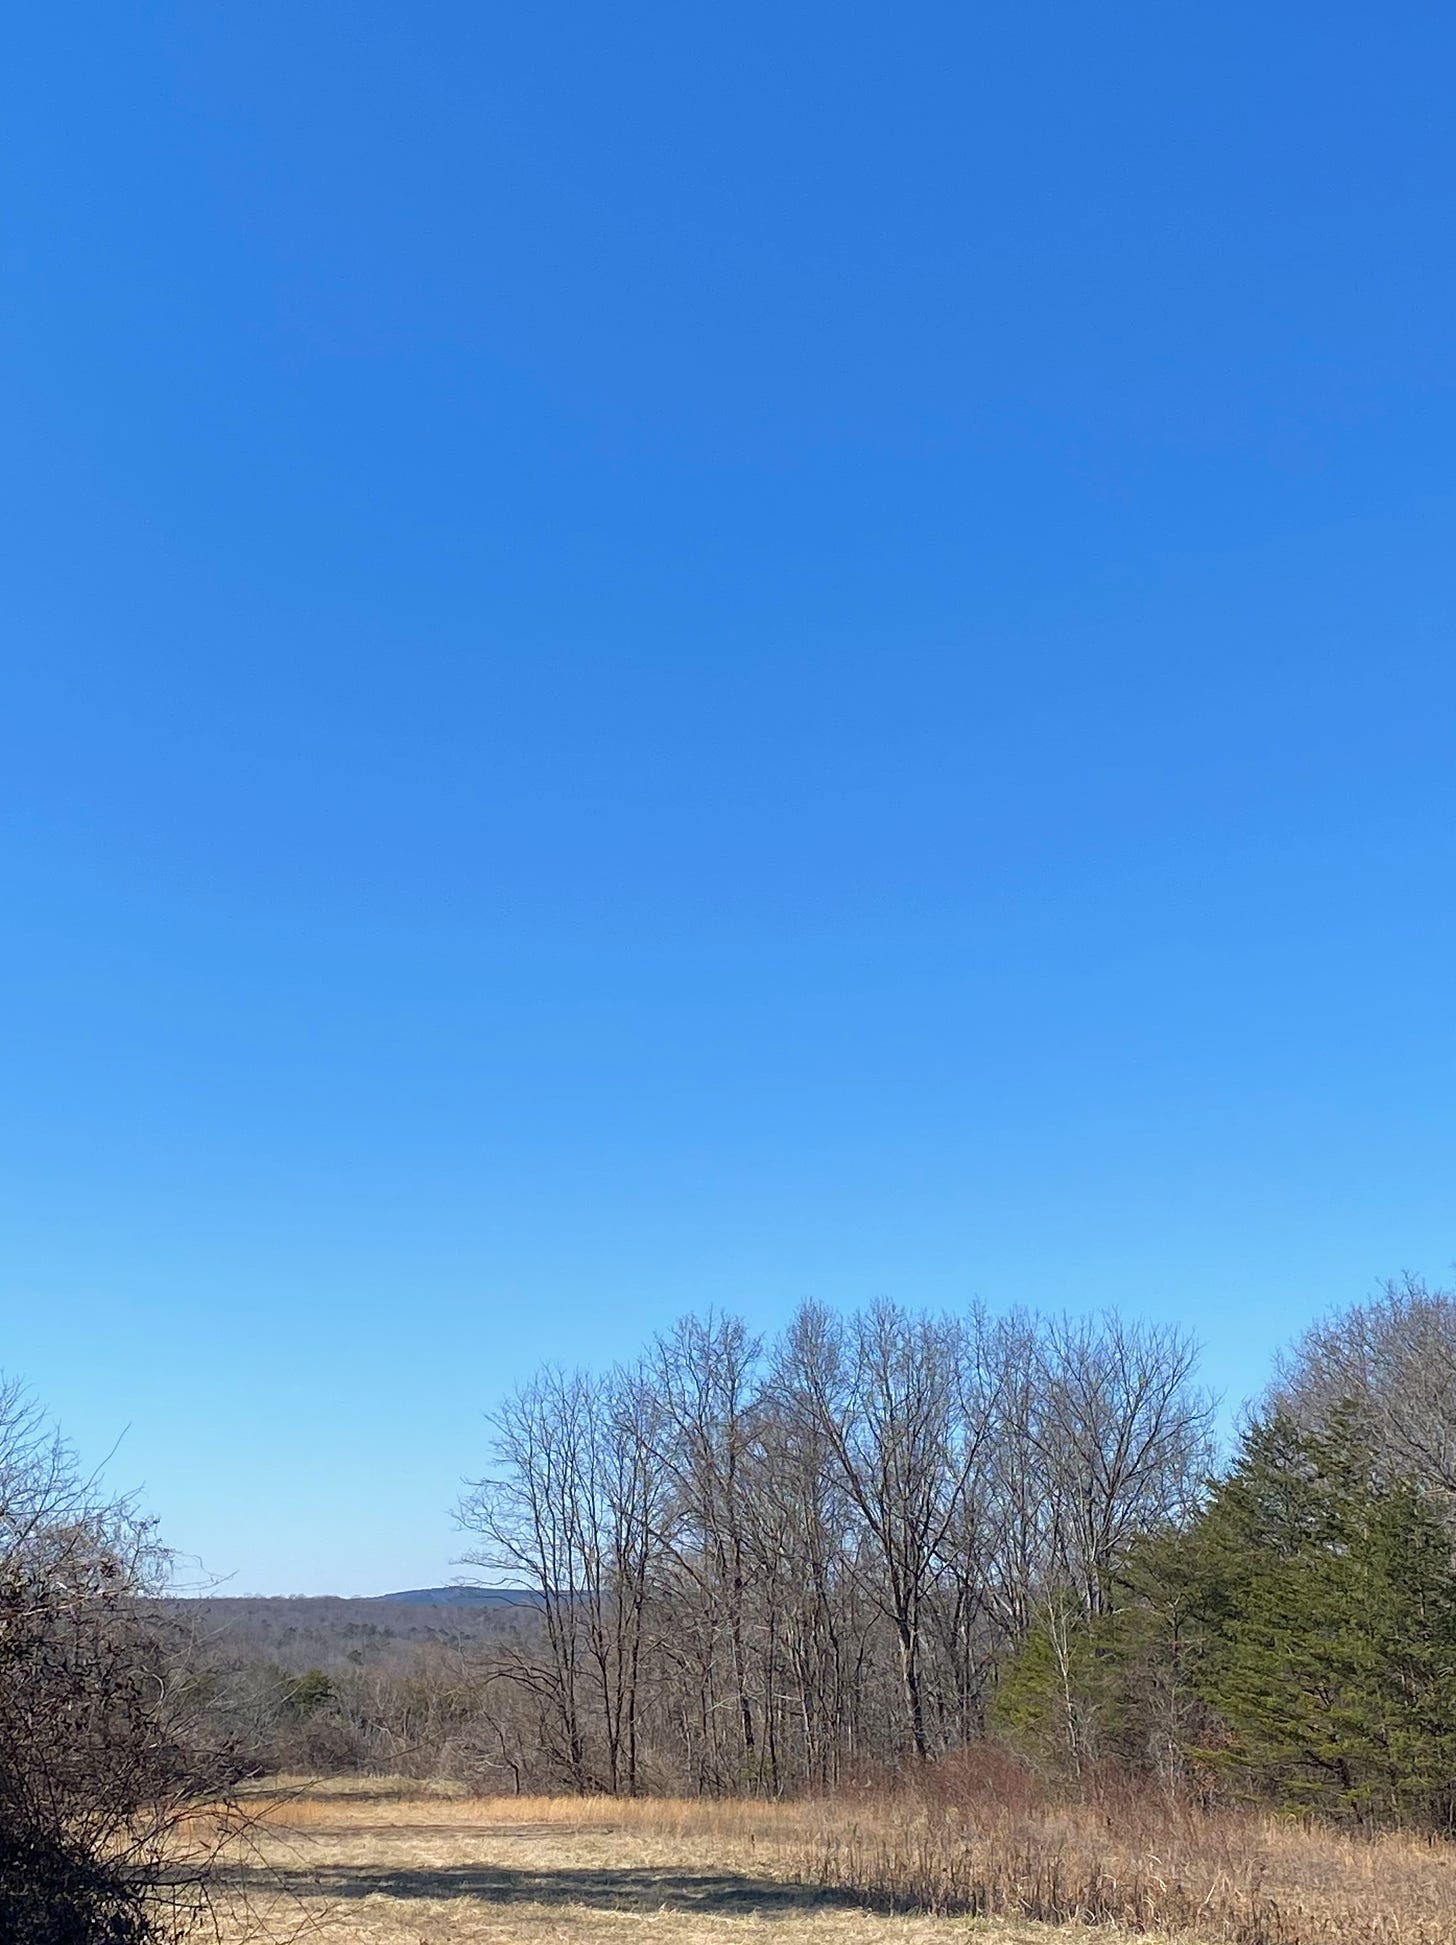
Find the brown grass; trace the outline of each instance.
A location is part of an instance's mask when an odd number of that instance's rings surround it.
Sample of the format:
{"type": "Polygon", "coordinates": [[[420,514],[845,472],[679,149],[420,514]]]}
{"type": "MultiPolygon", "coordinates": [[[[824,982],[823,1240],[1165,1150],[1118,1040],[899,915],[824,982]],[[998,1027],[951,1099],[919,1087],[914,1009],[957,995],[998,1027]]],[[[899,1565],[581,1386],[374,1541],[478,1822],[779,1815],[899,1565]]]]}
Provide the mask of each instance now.
{"type": "MultiPolygon", "coordinates": [[[[1085,1929],[1248,1945],[1456,1945],[1456,1849],[1393,1836],[1365,1839],[1252,1814],[1179,1812],[1144,1800],[1075,1809],[1042,1804],[1009,1787],[876,1792],[856,1801],[790,1803],[467,1798],[450,1792],[373,1778],[348,1787],[278,1787],[258,1795],[251,1854],[236,1865],[233,1885],[276,1934],[306,1919],[322,1945],[447,1945],[737,1945],[747,1925],[758,1945],[959,1945],[968,1929],[997,1945],[1085,1936],[1085,1929]]],[[[240,1914],[226,1937],[245,1936],[240,1914]]]]}
{"type": "Polygon", "coordinates": [[[1128,1933],[1175,1935],[1231,1945],[1456,1945],[1456,1853],[1448,1846],[1398,1836],[1363,1837],[1256,1813],[1204,1812],[1128,1800],[1110,1806],[962,1807],[900,1798],[845,1822],[830,1815],[801,1868],[817,1872],[822,1882],[850,1885],[889,1908],[1113,1927],[1128,1933]]]}
{"type": "MultiPolygon", "coordinates": [[[[302,1945],[965,1945],[966,1919],[881,1912],[853,1890],[798,1879],[792,1863],[795,1847],[814,1840],[814,1812],[773,1806],[602,1802],[550,1799],[464,1800],[426,1794],[378,1794],[378,1783],[354,1790],[256,1795],[253,1833],[224,1887],[221,1939],[228,1945],[287,1939],[302,1945]]],[[[1077,1936],[1032,1925],[998,1924],[985,1935],[997,1945],[1045,1945],[1077,1936]]]]}

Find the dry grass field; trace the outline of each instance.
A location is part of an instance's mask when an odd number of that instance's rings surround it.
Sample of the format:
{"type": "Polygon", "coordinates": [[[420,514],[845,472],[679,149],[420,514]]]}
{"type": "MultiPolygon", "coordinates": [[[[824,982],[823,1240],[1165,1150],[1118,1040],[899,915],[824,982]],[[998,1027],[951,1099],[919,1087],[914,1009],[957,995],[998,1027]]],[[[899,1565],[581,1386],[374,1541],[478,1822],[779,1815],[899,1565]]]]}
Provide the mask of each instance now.
{"type": "MultiPolygon", "coordinates": [[[[799,1880],[793,1861],[812,1841],[813,1817],[768,1805],[590,1804],[575,1800],[478,1800],[388,1783],[347,1789],[289,1791],[270,1804],[232,1871],[222,1933],[227,1945],[286,1939],[304,1945],[619,1945],[947,1945],[967,1938],[966,1918],[888,1913],[851,1890],[799,1880]]],[[[983,1931],[999,1945],[1030,1945],[1087,1936],[1080,1928],[1000,1923],[983,1931]]]]}
{"type": "Polygon", "coordinates": [[[258,1826],[229,1871],[224,1941],[302,1938],[330,1945],[748,1945],[922,1945],[974,1937],[993,1945],[1039,1945],[1099,1935],[1294,1945],[1456,1945],[1456,1865],[1446,1847],[1393,1838],[1365,1841],[1259,1818],[1161,1818],[1135,1812],[959,1809],[896,1796],[847,1805],[468,1798],[445,1789],[378,1780],[342,1787],[280,1785],[257,1798],[258,1826]]]}

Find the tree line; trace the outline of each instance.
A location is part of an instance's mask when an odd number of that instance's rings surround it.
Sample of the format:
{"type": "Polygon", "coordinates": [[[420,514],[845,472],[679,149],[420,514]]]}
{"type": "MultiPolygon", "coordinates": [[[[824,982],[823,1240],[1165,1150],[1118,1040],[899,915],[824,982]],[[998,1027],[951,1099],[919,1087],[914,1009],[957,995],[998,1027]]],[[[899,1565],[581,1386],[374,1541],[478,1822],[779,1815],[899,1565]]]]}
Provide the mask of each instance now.
{"type": "Polygon", "coordinates": [[[486,1705],[514,1774],[583,1791],[783,1792],[831,1788],[992,1737],[1077,1787],[1113,1772],[1188,1795],[1255,1797],[1358,1821],[1456,1827],[1456,1297],[1411,1280],[1312,1329],[1288,1352],[1221,1472],[1214,1467],[1213,1408],[1184,1333],[1116,1317],[930,1316],[883,1303],[847,1316],[809,1305],[767,1342],[730,1316],[689,1317],[634,1359],[602,1374],[543,1368],[491,1415],[491,1468],[460,1504],[475,1567],[533,1589],[540,1621],[494,1654],[486,1705]]]}
{"type": "Polygon", "coordinates": [[[633,1362],[599,1374],[547,1368],[513,1392],[492,1416],[492,1467],[461,1506],[475,1566],[530,1586],[540,1603],[540,1627],[500,1670],[531,1706],[535,1739],[562,1783],[579,1790],[779,1791],[832,1787],[876,1764],[925,1759],[984,1734],[998,1674],[1057,1596],[1096,1616],[1112,1597],[1117,1566],[1135,1535],[1188,1520],[1211,1462],[1212,1402],[1195,1381],[1195,1351],[1183,1333],[1115,1318],[933,1317],[882,1303],[848,1317],[811,1304],[769,1343],[730,1316],[689,1317],[633,1362]]]}

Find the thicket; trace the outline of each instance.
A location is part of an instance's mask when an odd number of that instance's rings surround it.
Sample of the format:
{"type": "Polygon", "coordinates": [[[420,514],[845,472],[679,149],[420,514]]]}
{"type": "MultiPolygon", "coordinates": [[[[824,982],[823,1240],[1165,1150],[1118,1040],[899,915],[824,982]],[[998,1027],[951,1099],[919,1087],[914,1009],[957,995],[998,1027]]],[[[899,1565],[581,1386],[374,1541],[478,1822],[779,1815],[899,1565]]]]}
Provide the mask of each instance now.
{"type": "Polygon", "coordinates": [[[159,1945],[186,1932],[207,1903],[210,1858],[197,1845],[178,1842],[181,1828],[199,1795],[219,1796],[229,1782],[231,1757],[207,1739],[181,1636],[155,1600],[165,1568],[150,1525],[127,1503],[99,1495],[17,1386],[0,1385],[0,1938],[32,1945],[159,1945]]]}

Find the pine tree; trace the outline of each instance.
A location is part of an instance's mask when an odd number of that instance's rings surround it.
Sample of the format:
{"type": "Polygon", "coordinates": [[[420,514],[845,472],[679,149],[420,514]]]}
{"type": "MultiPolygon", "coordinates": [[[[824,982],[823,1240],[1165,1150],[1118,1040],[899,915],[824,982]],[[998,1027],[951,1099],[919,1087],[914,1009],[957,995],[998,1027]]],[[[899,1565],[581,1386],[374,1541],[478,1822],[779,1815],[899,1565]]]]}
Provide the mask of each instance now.
{"type": "Polygon", "coordinates": [[[1259,1790],[1283,1801],[1369,1820],[1430,1823],[1450,1821],[1456,1752],[1456,1592],[1449,1537],[1415,1486],[1381,1478],[1367,1425],[1352,1406],[1335,1413],[1325,1433],[1307,1434],[1280,1417],[1250,1429],[1234,1469],[1214,1490],[1206,1511],[1181,1543],[1164,1550],[1161,1573],[1179,1587],[1196,1636],[1191,1678],[1226,1733],[1217,1758],[1259,1790]]]}
{"type": "Polygon", "coordinates": [[[1456,1826],[1456,1581],[1449,1533],[1419,1489],[1381,1467],[1367,1421],[1352,1405],[1333,1413],[1324,1431],[1310,1434],[1280,1416],[1249,1428],[1231,1471],[1212,1484],[1205,1508],[1185,1529],[1144,1538],[1120,1562],[1111,1609],[1093,1617],[1054,1599],[1004,1677],[996,1719],[1030,1754],[1076,1774],[1107,1760],[1186,1786],[1195,1771],[1212,1771],[1244,1793],[1353,1820],[1447,1828],[1456,1826]]]}

